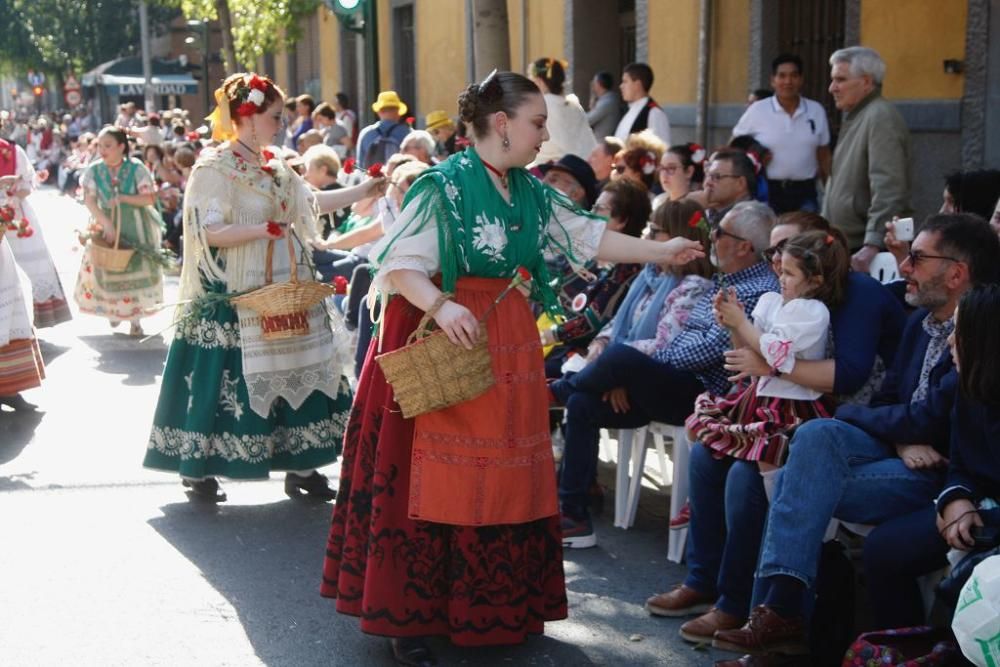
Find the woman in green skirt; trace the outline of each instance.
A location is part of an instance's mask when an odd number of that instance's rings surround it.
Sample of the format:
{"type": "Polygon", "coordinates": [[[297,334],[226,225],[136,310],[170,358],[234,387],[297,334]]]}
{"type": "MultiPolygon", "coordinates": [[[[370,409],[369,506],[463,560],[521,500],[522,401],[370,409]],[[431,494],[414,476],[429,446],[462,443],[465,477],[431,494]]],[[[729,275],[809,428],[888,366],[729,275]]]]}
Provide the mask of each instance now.
{"type": "Polygon", "coordinates": [[[120,233],[121,246],[137,249],[123,271],[110,271],[95,265],[92,260],[90,244],[84,251],[74,296],[80,311],[109,319],[113,327],[126,320],[131,323],[130,336],[143,336],[140,319],[149,315],[162,302],[162,264],[156,261],[162,238],[162,220],[154,206],[156,198],[155,183],[143,162],[127,157],[128,143],[125,131],[109,126],[100,131],[98,139],[100,159],[89,165],[80,180],[85,202],[106,243],[115,244],[116,233],[120,233]]]}
{"type": "Polygon", "coordinates": [[[268,247],[272,242],[273,283],[288,282],[295,260],[299,281],[314,280],[305,249],[316,236],[317,214],[343,207],[381,187],[380,180],[345,189],[315,193],[276,155],[281,149],[267,146],[280,127],[284,94],[269,78],[252,74],[232,74],[216,92],[218,107],[213,117],[214,138],[224,142],[216,148],[203,151],[188,180],[184,208],[184,258],[176,332],[169,351],[144,465],[155,469],[178,472],[192,496],[218,502],[227,499],[215,478],[264,479],[272,469],[286,471],[285,492],[293,497],[305,494],[329,501],[336,495],[316,468],[333,462],[339,454],[352,397],[350,386],[341,371],[352,355],[342,323],[322,302],[307,310],[308,333],[280,340],[265,339],[257,312],[231,303],[230,297],[264,286],[268,247]]]}

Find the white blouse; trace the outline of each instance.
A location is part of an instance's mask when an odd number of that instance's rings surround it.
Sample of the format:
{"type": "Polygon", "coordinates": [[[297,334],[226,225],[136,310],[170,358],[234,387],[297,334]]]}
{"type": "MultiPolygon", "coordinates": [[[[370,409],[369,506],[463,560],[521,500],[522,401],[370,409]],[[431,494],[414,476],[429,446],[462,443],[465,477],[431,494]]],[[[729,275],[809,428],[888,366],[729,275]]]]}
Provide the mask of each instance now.
{"type": "MultiPolygon", "coordinates": [[[[825,304],[815,299],[794,299],[784,304],[781,293],[769,292],[762,295],[752,313],[755,326],[763,332],[759,345],[761,354],[770,366],[786,374],[793,370],[796,359],[819,360],[826,358],[826,351],[830,314],[825,304]]],[[[816,400],[823,394],[796,384],[784,378],[767,376],[759,378],[757,395],[800,400],[816,400]]]]}
{"type": "MultiPolygon", "coordinates": [[[[439,272],[441,266],[436,225],[429,224],[415,233],[387,234],[374,245],[369,254],[373,264],[388,249],[388,253],[376,267],[377,271],[373,279],[372,291],[387,294],[396,292],[387,278],[388,274],[398,269],[409,269],[421,271],[431,277],[439,272]]],[[[553,259],[559,252],[553,240],[570,247],[575,261],[574,269],[579,269],[596,256],[606,225],[606,221],[578,214],[569,209],[554,205],[553,214],[546,228],[547,243],[543,249],[546,259],[553,259]]],[[[473,233],[484,235],[475,242],[478,247],[489,247],[492,252],[501,253],[507,243],[506,232],[500,224],[478,226],[473,233]]],[[[429,204],[425,198],[438,195],[430,193],[425,193],[409,203],[400,213],[392,228],[403,230],[417,225],[409,225],[413,218],[429,204]]]]}
{"type": "Polygon", "coordinates": [[[546,124],[550,139],[542,144],[534,163],[541,164],[558,160],[569,153],[586,160],[597,144],[593,131],[587,120],[586,113],[574,95],[564,96],[548,93],[544,95],[548,117],[546,124]]]}

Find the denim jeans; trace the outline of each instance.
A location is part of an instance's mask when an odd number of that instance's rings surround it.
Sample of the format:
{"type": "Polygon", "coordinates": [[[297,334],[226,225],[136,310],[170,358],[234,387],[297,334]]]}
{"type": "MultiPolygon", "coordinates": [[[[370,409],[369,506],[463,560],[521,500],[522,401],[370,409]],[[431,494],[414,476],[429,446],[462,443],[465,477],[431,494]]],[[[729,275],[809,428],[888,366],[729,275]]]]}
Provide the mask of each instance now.
{"type": "MultiPolygon", "coordinates": [[[[760,579],[784,574],[800,579],[809,587],[814,587],[821,544],[831,518],[862,524],[880,524],[890,519],[926,507],[940,489],[943,479],[943,472],[911,470],[897,457],[893,446],[876,439],[857,427],[834,419],[820,419],[807,422],[798,429],[790,445],[788,461],[778,477],[767,522],[757,575],[760,579]]],[[[755,588],[755,604],[766,592],[766,585],[755,588]]]]}
{"type": "Polygon", "coordinates": [[[686,554],[689,571],[684,584],[700,593],[719,596],[715,605],[724,612],[739,617],[746,617],[749,613],[755,568],[768,507],[768,502],[757,464],[728,457],[716,460],[708,448],[696,443],[692,449],[689,467],[689,497],[691,513],[686,554]]]}
{"type": "Polygon", "coordinates": [[[559,480],[559,495],[563,511],[576,519],[588,516],[587,492],[597,468],[600,427],[637,428],[655,420],[679,425],[692,410],[694,399],[704,388],[692,373],[675,369],[623,344],[616,344],[608,347],[600,357],[578,373],[553,383],[552,390],[566,407],[565,445],[559,480]],[[603,401],[603,393],[617,387],[626,387],[630,409],[624,413],[615,413],[608,402],[603,401]]]}

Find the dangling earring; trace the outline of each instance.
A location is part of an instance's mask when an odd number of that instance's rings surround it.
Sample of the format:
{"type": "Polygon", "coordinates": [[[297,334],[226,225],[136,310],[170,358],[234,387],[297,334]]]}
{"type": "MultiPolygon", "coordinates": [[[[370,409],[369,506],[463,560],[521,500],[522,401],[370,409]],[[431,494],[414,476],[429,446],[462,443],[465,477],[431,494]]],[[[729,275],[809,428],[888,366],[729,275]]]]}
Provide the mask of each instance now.
{"type": "Polygon", "coordinates": [[[508,135],[504,135],[502,141],[502,148],[504,152],[509,152],[511,145],[508,135]]]}

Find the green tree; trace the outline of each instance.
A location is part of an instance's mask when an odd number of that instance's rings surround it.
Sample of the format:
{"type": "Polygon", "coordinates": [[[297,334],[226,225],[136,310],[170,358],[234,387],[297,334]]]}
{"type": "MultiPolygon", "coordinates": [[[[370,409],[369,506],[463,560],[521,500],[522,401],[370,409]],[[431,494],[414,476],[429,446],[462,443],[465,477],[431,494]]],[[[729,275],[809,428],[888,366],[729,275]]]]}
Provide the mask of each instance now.
{"type": "MultiPolygon", "coordinates": [[[[0,25],[5,26],[6,36],[0,43],[0,67],[10,71],[32,68],[58,74],[71,70],[82,72],[108,60],[138,53],[140,40],[136,0],[0,0],[0,25]]],[[[175,8],[157,6],[150,8],[151,29],[154,33],[165,30],[170,20],[178,14],[175,8]]]]}
{"type": "Polygon", "coordinates": [[[301,20],[317,10],[322,0],[275,0],[264,2],[257,0],[158,0],[164,5],[180,8],[186,18],[201,20],[219,20],[222,28],[227,71],[253,67],[259,57],[267,53],[273,53],[294,43],[301,35],[301,20]]]}

